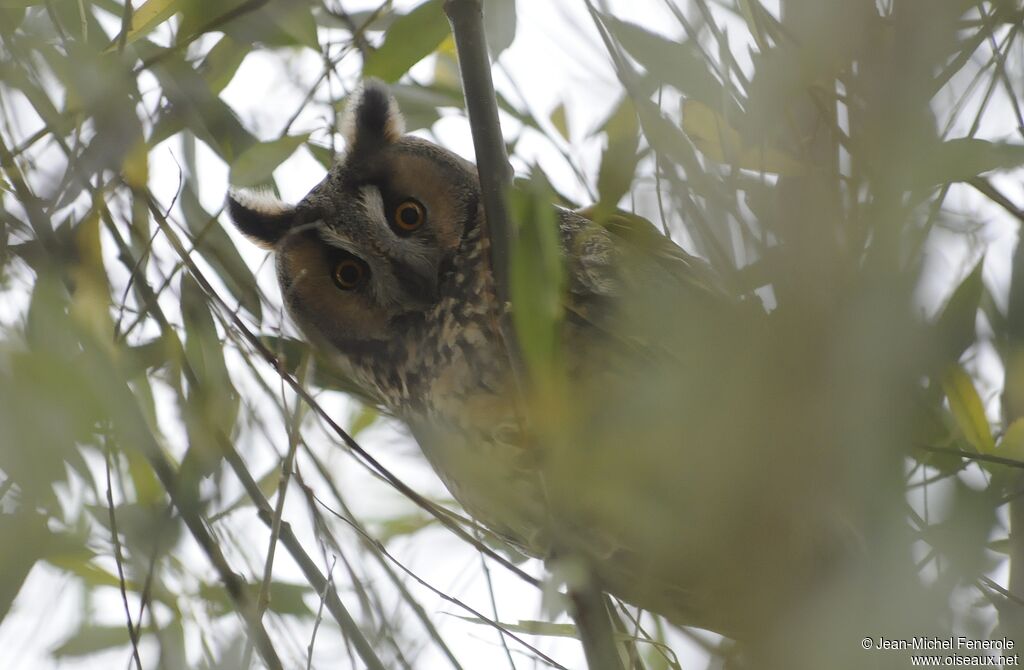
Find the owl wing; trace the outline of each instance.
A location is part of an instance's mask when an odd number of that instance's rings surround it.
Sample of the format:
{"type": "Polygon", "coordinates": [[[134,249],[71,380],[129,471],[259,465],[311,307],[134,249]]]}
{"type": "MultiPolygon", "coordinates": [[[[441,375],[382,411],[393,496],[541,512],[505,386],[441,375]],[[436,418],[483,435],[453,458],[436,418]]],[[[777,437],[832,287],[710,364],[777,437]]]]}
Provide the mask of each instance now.
{"type": "Polygon", "coordinates": [[[596,221],[594,208],[577,211],[561,211],[560,226],[567,259],[568,285],[563,304],[569,328],[566,337],[574,343],[600,338],[600,346],[607,348],[610,342],[618,342],[616,349],[628,351],[630,355],[656,360],[670,354],[675,358],[691,356],[704,345],[702,338],[712,337],[733,319],[756,317],[764,312],[739,300],[725,289],[721,280],[705,261],[684,251],[647,220],[621,211],[596,221]]]}

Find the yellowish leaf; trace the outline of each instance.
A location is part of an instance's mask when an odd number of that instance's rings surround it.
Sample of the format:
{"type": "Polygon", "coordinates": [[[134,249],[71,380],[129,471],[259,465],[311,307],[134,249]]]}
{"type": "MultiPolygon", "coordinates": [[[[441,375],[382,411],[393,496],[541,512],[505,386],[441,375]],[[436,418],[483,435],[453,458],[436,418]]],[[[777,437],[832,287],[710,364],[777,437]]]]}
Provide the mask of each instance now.
{"type": "Polygon", "coordinates": [[[968,442],[979,452],[985,454],[993,454],[995,447],[994,441],[982,402],[969,375],[959,366],[952,366],[943,378],[942,385],[947,397],[951,411],[960,431],[968,442]]]}
{"type": "Polygon", "coordinates": [[[76,262],[70,271],[74,281],[74,290],[71,306],[71,316],[91,332],[98,342],[112,344],[113,325],[109,314],[110,296],[106,272],[103,264],[100,231],[100,217],[95,207],[91,214],[78,225],[75,232],[76,262]]]}
{"type": "Polygon", "coordinates": [[[550,116],[550,120],[562,137],[568,141],[569,139],[569,129],[565,104],[561,102],[552,112],[550,116]]]}
{"type": "MultiPolygon", "coordinates": [[[[148,0],[132,12],[131,26],[125,39],[125,43],[131,43],[142,37],[159,25],[173,16],[178,10],[182,0],[148,0]]],[[[109,53],[117,49],[120,39],[115,39],[114,43],[105,50],[109,53]]]]}
{"type": "Polygon", "coordinates": [[[682,108],[683,120],[683,129],[700,152],[706,157],[714,162],[732,165],[744,169],[783,176],[798,176],[806,174],[806,166],[798,159],[778,149],[766,146],[745,146],[738,131],[707,105],[693,99],[684,101],[682,108]]]}
{"type": "Polygon", "coordinates": [[[124,158],[122,164],[122,174],[127,184],[133,188],[142,189],[146,186],[148,179],[148,148],[144,140],[140,138],[127,153],[124,158]]]}
{"type": "Polygon", "coordinates": [[[998,445],[998,455],[1004,457],[1024,462],[1024,418],[1020,418],[1013,421],[1004,434],[998,445]]]}

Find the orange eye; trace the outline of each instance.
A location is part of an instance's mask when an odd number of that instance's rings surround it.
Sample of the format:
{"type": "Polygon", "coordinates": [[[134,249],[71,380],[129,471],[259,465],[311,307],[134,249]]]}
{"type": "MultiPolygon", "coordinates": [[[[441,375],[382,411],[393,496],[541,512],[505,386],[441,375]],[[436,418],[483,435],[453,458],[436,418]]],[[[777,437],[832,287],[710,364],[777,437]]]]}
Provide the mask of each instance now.
{"type": "Polygon", "coordinates": [[[356,259],[347,258],[338,262],[334,269],[333,276],[333,280],[337,287],[343,290],[353,290],[362,284],[368,275],[368,271],[364,264],[356,259]]]}
{"type": "Polygon", "coordinates": [[[420,228],[426,220],[426,212],[422,204],[414,199],[408,199],[399,204],[395,211],[393,221],[395,227],[401,232],[412,232],[420,228]]]}

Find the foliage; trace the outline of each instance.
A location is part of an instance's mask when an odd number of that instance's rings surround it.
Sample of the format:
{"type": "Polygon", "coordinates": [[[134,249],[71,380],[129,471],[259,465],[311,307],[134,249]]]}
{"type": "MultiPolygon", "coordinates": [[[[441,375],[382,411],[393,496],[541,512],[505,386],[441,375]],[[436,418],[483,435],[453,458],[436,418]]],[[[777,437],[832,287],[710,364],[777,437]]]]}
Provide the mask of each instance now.
{"type": "MultiPolygon", "coordinates": [[[[863,635],[983,635],[1020,629],[1023,542],[1007,520],[1019,520],[1024,446],[1021,251],[1001,274],[962,209],[968,201],[988,219],[1024,222],[1004,176],[1024,165],[1021,40],[1024,6],[1013,0],[782,1],[780,14],[756,0],[659,4],[672,23],[654,27],[590,1],[574,40],[600,45],[621,93],[583,133],[574,100],[564,98],[545,114],[500,80],[498,102],[514,159],[534,166],[535,146],[572,181],[534,172],[511,212],[524,225],[513,261],[513,301],[523,309],[517,327],[531,371],[554,370],[541,396],[548,409],[586,415],[569,429],[548,413],[540,424],[591,447],[584,458],[556,453],[548,467],[580,474],[562,496],[568,506],[603,495],[596,513],[634,531],[654,564],[667,543],[693,542],[737,585],[735,594],[765,626],[765,667],[864,667],[863,635]],[[656,323],[692,363],[700,389],[644,384],[643,378],[564,405],[558,339],[562,274],[541,212],[549,199],[580,205],[597,202],[590,215],[606,224],[619,208],[634,209],[709,263],[721,291],[770,313],[763,330],[721,333],[702,359],[683,346],[704,327],[652,296],[636,304],[634,323],[656,323]],[[811,580],[770,549],[776,539],[758,520],[783,517],[847,523],[850,561],[828,590],[795,603],[794,583],[811,580]],[[633,478],[655,490],[680,472],[702,473],[681,492],[701,504],[701,516],[670,539],[651,499],[627,499],[633,478]],[[687,434],[686,456],[638,450],[635,471],[613,471],[616,450],[658,434],[687,434]],[[731,573],[749,553],[763,553],[767,596],[753,597],[748,576],[731,573]],[[968,259],[956,280],[929,272],[929,257],[948,249],[968,259]],[[948,298],[928,311],[918,298],[938,283],[948,298]],[[807,644],[779,650],[775,636],[807,644]]],[[[501,639],[488,653],[522,667],[521,655],[570,666],[576,649],[550,641],[574,634],[550,593],[562,583],[467,521],[433,480],[413,490],[403,482],[424,480],[416,459],[355,443],[388,442],[390,422],[290,331],[260,258],[245,251],[215,203],[230,183],[278,189],[283,170],[309,156],[329,166],[345,94],[363,74],[388,79],[412,129],[429,132],[462,101],[440,0],[366,6],[346,0],[146,0],[0,0],[0,535],[0,616],[47,616],[32,579],[74,583],[81,601],[49,653],[56,661],[89,663],[99,653],[143,667],[246,667],[254,656],[275,667],[259,640],[264,628],[282,666],[481,667],[461,642],[489,625],[501,639]],[[243,64],[270,61],[294,68],[301,83],[265,104],[295,111],[280,128],[237,113],[227,92],[243,64]],[[415,547],[434,544],[480,557],[476,596],[457,594],[443,572],[408,567],[415,547]],[[490,595],[492,579],[545,600],[550,621],[508,621],[490,595]]],[[[623,605],[620,632],[635,667],[677,667],[680,636],[661,620],[623,605]]],[[[488,36],[498,67],[516,53],[525,2],[487,0],[488,36]]],[[[716,639],[706,656],[729,656],[731,645],[716,639]]],[[[628,226],[639,246],[663,243],[628,226]]],[[[875,654],[871,664],[909,661],[875,654]]]]}

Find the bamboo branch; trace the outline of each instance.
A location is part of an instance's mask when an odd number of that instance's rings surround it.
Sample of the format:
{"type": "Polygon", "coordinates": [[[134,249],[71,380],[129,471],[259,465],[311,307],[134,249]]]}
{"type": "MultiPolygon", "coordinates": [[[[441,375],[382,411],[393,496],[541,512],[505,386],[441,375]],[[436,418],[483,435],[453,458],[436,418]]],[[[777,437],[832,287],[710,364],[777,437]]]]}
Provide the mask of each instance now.
{"type": "Polygon", "coordinates": [[[623,670],[622,662],[617,649],[609,613],[605,603],[605,595],[591,583],[583,587],[570,590],[569,594],[573,605],[573,615],[584,651],[589,670],[623,670]]]}
{"type": "MultiPolygon", "coordinates": [[[[482,0],[446,0],[444,8],[450,22],[455,41],[464,93],[474,145],[485,215],[490,239],[492,267],[497,298],[503,306],[508,304],[510,292],[510,259],[514,241],[514,233],[507,215],[506,191],[513,180],[500,125],[483,22],[482,0]]],[[[590,670],[622,670],[603,593],[593,583],[570,594],[574,604],[573,614],[590,670]]],[[[502,333],[519,388],[523,390],[524,366],[511,320],[506,313],[501,323],[502,333]]]]}
{"type": "Polygon", "coordinates": [[[475,150],[483,203],[490,239],[492,260],[497,296],[503,305],[509,299],[509,263],[513,234],[507,215],[506,191],[512,181],[512,175],[499,122],[498,111],[491,73],[489,57],[483,25],[482,0],[446,0],[444,8],[452,27],[475,150]]]}
{"type": "MultiPolygon", "coordinates": [[[[1020,363],[1024,352],[1024,246],[1019,239],[1013,256],[1007,315],[1007,331],[1008,341],[1004,360],[1005,376],[1002,404],[1005,426],[1009,426],[1016,420],[1024,417],[1024,366],[1020,363]]],[[[1009,553],[1010,559],[1009,592],[1018,599],[1024,598],[1024,497],[1016,495],[1009,502],[1010,529],[1009,536],[1009,553]]],[[[1024,616],[1017,608],[1011,616],[1009,609],[1000,613],[1001,626],[1010,631],[1024,616]]],[[[1017,474],[1008,485],[1013,488],[1019,488],[1024,481],[1024,475],[1017,474]]]]}

